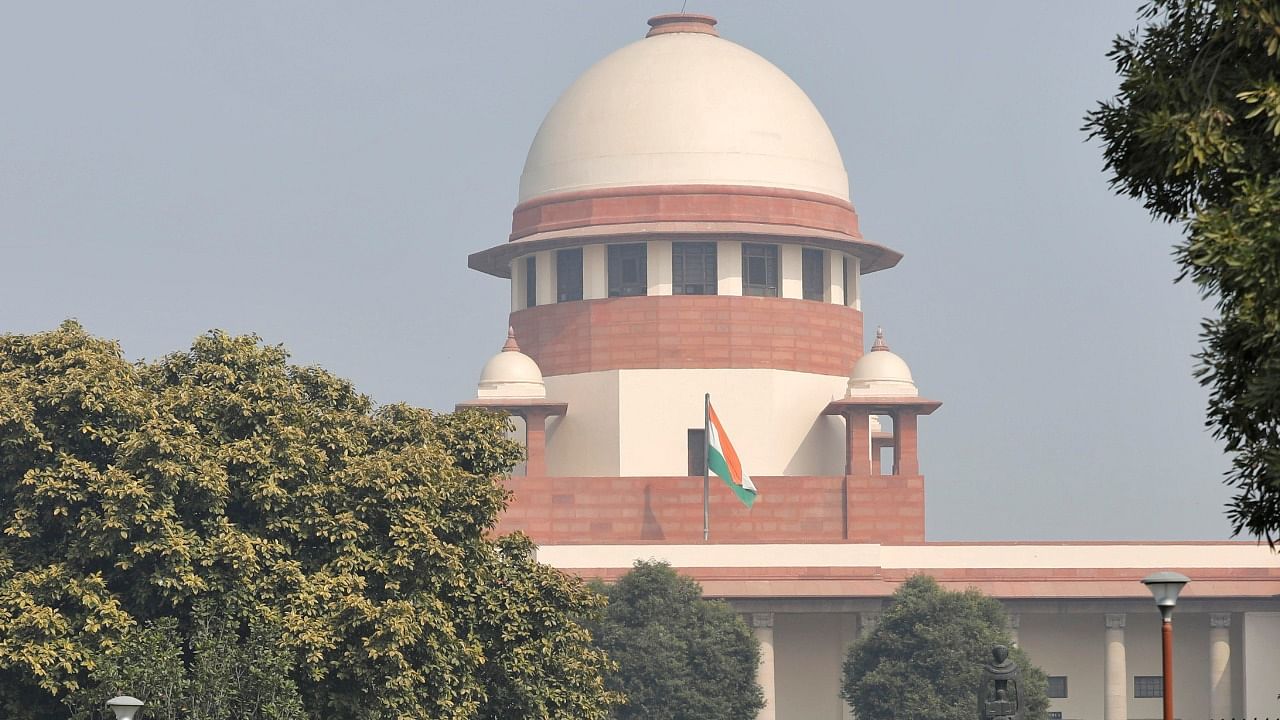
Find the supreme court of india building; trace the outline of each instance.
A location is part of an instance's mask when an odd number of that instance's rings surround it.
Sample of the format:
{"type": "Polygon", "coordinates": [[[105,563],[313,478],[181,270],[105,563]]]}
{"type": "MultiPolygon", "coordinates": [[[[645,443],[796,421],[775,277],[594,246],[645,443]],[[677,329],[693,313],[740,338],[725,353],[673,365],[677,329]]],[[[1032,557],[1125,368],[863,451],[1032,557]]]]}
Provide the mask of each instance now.
{"type": "MultiPolygon", "coordinates": [[[[746,615],[763,645],[759,679],[769,703],[761,718],[837,720],[851,716],[837,694],[841,662],[846,646],[873,627],[887,598],[904,578],[923,571],[950,588],[975,587],[1005,603],[1018,644],[1051,676],[1052,713],[1067,720],[1134,720],[1160,717],[1160,619],[1140,579],[1155,570],[1177,570],[1191,578],[1175,613],[1176,707],[1180,718],[1280,717],[1280,557],[1253,542],[933,543],[926,540],[918,430],[941,405],[892,350],[893,329],[883,338],[864,324],[860,277],[894,268],[902,254],[861,233],[839,149],[821,115],[800,87],[768,61],[719,35],[714,18],[677,13],[654,17],[646,36],[598,61],[569,86],[545,117],[526,158],[509,239],[470,255],[470,268],[510,280],[512,337],[482,370],[476,397],[461,404],[506,410],[516,417],[529,451],[525,471],[509,481],[515,498],[499,529],[525,531],[540,544],[539,560],[580,575],[617,578],[638,558],[662,558],[746,615]],[[750,511],[714,480],[711,541],[702,542],[703,394],[709,392],[762,495],[750,511]]],[[[507,323],[494,317],[495,350],[507,323]]]]}

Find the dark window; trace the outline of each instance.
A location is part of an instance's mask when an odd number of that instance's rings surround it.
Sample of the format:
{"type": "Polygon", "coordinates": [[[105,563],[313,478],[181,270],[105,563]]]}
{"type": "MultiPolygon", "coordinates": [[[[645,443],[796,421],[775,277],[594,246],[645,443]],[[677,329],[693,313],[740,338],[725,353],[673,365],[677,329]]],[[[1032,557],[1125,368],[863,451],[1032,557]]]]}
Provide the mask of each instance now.
{"type": "Polygon", "coordinates": [[[608,277],[610,297],[647,296],[647,261],[646,244],[608,245],[608,277]]]}
{"type": "Polygon", "coordinates": [[[1054,711],[1050,711],[1048,714],[1048,720],[1063,720],[1063,716],[1062,712],[1054,711]]]}
{"type": "Polygon", "coordinates": [[[1068,687],[1067,676],[1048,676],[1048,698],[1068,698],[1068,687]]]}
{"type": "Polygon", "coordinates": [[[525,261],[526,307],[535,307],[537,304],[537,289],[536,256],[529,256],[525,261]]]}
{"type": "Polygon", "coordinates": [[[820,301],[824,300],[823,263],[825,252],[819,249],[806,248],[802,249],[802,299],[820,301]]]}
{"type": "Polygon", "coordinates": [[[1163,698],[1163,676],[1134,676],[1133,680],[1134,698],[1163,698]]]}
{"type": "Polygon", "coordinates": [[[581,300],[583,291],[583,252],[581,248],[559,250],[556,255],[557,263],[557,302],[581,300]]]}
{"type": "Polygon", "coordinates": [[[705,428],[688,429],[688,473],[689,477],[703,476],[705,469],[705,455],[706,451],[705,428]]]}
{"type": "Polygon", "coordinates": [[[717,295],[717,247],[715,242],[674,242],[672,246],[672,274],[673,282],[672,293],[678,295],[717,295]]]}
{"type": "Polygon", "coordinates": [[[776,297],[778,293],[777,246],[770,245],[743,243],[742,250],[743,295],[776,297]]]}
{"type": "Polygon", "coordinates": [[[852,301],[851,288],[849,282],[849,261],[848,257],[842,257],[842,276],[844,299],[845,306],[852,306],[852,301]]]}

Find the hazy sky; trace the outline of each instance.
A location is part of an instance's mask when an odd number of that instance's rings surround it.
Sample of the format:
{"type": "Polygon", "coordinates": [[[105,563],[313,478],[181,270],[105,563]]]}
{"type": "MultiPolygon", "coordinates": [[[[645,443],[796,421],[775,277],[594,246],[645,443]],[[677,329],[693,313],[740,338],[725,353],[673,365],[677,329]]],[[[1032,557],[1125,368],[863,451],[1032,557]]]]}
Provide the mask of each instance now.
{"type": "MultiPolygon", "coordinates": [[[[253,333],[350,379],[380,402],[403,401],[444,410],[472,395],[480,367],[505,339],[507,283],[466,269],[466,255],[506,239],[524,155],[544,113],[578,74],[605,54],[644,35],[647,16],[680,9],[676,2],[338,3],[309,1],[261,3],[4,3],[0,11],[0,332],[38,332],[75,316],[94,334],[119,339],[130,358],[152,358],[183,348],[207,328],[253,333]]],[[[863,279],[866,327],[885,326],[890,346],[910,363],[922,393],[945,404],[921,423],[921,463],[927,478],[927,531],[929,539],[1215,539],[1229,536],[1220,477],[1229,464],[1202,424],[1206,394],[1191,377],[1200,317],[1209,311],[1189,284],[1173,285],[1175,228],[1151,223],[1138,203],[1109,193],[1098,148],[1080,130],[1083,114],[1116,86],[1106,54],[1113,36],[1133,26],[1137,0],[1077,2],[688,2],[688,11],[716,14],[723,36],[758,52],[790,74],[822,111],[842,150],[864,234],[906,254],[899,267],[863,279]]]]}

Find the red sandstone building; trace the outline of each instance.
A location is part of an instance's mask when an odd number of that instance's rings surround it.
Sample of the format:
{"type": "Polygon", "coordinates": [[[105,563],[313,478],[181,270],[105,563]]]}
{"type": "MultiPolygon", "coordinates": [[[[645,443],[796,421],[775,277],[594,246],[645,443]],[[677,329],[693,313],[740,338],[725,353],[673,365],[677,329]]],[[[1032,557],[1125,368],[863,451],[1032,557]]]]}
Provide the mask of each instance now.
{"type": "Polygon", "coordinates": [[[921,396],[906,363],[878,335],[867,353],[859,278],[894,266],[902,255],[860,233],[841,156],[826,123],[802,90],[767,60],[718,36],[715,19],[694,14],[653,17],[647,36],[599,61],[576,80],[550,110],[529,150],[509,240],[470,256],[471,268],[510,280],[513,338],[485,367],[473,404],[504,410],[519,419],[529,446],[525,473],[510,480],[515,499],[500,529],[525,531],[541,544],[540,560],[587,576],[617,577],[637,558],[664,558],[749,615],[764,648],[760,679],[770,703],[761,718],[849,718],[837,694],[840,660],[847,645],[872,627],[886,598],[910,573],[925,572],[954,587],[974,586],[1005,601],[1020,645],[1054,678],[1052,711],[1064,718],[1120,720],[1159,717],[1159,617],[1139,579],[1157,568],[1179,570],[1192,578],[1177,611],[1178,710],[1186,717],[1280,716],[1280,560],[1251,543],[929,544],[924,536],[924,479],[918,453],[918,421],[942,404],[921,396]],[[710,543],[702,542],[703,394],[709,392],[762,496],[749,511],[728,490],[712,485],[710,543]]]}

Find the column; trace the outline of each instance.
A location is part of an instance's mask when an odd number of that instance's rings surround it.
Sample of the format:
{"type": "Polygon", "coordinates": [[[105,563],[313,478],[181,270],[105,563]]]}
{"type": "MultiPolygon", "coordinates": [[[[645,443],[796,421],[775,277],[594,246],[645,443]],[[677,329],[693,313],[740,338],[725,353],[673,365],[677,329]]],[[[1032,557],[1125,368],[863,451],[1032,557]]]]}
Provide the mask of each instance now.
{"type": "Polygon", "coordinates": [[[742,296],[742,262],[741,243],[737,241],[717,241],[717,255],[718,295],[725,296],[742,296]]]}
{"type": "Polygon", "coordinates": [[[1008,616],[1008,631],[1010,636],[1012,647],[1019,647],[1020,615],[1015,613],[1010,613],[1008,616]]]}
{"type": "Polygon", "coordinates": [[[607,253],[606,246],[601,244],[584,245],[583,252],[583,300],[608,298],[607,276],[607,253]]]}
{"type": "Polygon", "coordinates": [[[869,476],[871,472],[871,465],[870,412],[865,408],[848,408],[844,413],[846,424],[846,463],[845,474],[852,476],[869,476]]]}
{"type": "Polygon", "coordinates": [[[1127,684],[1126,653],[1124,639],[1126,615],[1122,613],[1105,615],[1105,660],[1104,683],[1104,720],[1127,720],[1127,684]]]}
{"type": "Polygon", "coordinates": [[[526,430],[526,477],[542,477],[546,476],[545,451],[545,429],[546,413],[539,409],[530,409],[522,413],[526,430]]]}
{"type": "Polygon", "coordinates": [[[914,476],[919,475],[919,469],[917,449],[917,417],[915,413],[909,410],[901,410],[894,414],[893,427],[893,434],[894,440],[893,451],[894,463],[893,474],[897,476],[914,476]]]}
{"type": "Polygon", "coordinates": [[[859,638],[865,638],[871,633],[880,622],[881,616],[881,612],[863,612],[859,614],[859,638]]]}
{"type": "Polygon", "coordinates": [[[1210,717],[1215,719],[1232,718],[1231,678],[1230,613],[1210,613],[1209,649],[1209,695],[1210,717]]]}
{"type": "Polygon", "coordinates": [[[757,680],[762,688],[765,704],[757,716],[757,720],[776,720],[776,693],[774,663],[774,613],[752,613],[751,617],[753,630],[760,646],[760,661],[757,680]]]}

